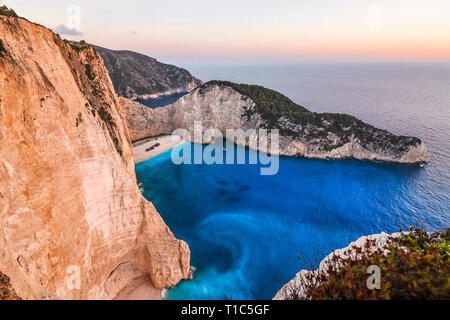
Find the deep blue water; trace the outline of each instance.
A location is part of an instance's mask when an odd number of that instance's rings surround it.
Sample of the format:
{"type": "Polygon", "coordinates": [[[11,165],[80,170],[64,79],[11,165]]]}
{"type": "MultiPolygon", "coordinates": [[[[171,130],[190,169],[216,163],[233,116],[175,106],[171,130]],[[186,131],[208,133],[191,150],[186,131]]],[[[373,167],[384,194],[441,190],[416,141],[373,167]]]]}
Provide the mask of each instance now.
{"type": "Polygon", "coordinates": [[[312,110],[350,113],[378,126],[400,134],[414,135],[424,139],[432,158],[425,168],[403,165],[371,163],[348,160],[342,161],[329,161],[281,158],[279,174],[274,176],[259,176],[259,166],[245,165],[175,165],[171,163],[169,151],[136,166],[137,176],[143,184],[145,197],[152,201],[175,235],[189,243],[192,253],[192,265],[196,267],[195,280],[183,282],[169,292],[169,299],[271,299],[280,287],[304,267],[297,258],[300,251],[313,263],[318,251],[320,260],[333,249],[344,247],[360,236],[381,232],[394,232],[411,224],[426,222],[427,229],[439,229],[441,225],[450,227],[450,164],[448,158],[450,150],[450,65],[347,65],[329,65],[280,66],[193,67],[189,69],[204,80],[209,80],[208,72],[220,79],[261,84],[281,91],[312,110]]]}
{"type": "Polygon", "coordinates": [[[186,94],[187,93],[178,93],[172,95],[162,96],[157,98],[147,99],[137,99],[137,103],[138,102],[148,107],[153,108],[157,108],[166,106],[174,103],[180,98],[186,94]]]}

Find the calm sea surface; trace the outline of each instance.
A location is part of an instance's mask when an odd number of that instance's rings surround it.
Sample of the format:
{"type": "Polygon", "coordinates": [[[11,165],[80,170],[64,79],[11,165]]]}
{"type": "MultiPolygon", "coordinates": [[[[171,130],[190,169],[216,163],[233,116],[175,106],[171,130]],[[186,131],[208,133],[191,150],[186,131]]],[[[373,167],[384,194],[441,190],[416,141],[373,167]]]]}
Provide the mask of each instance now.
{"type": "Polygon", "coordinates": [[[398,134],[417,136],[425,142],[430,152],[430,163],[424,168],[404,165],[378,164],[355,161],[328,161],[282,158],[278,176],[259,176],[259,166],[245,165],[173,165],[170,159],[170,151],[137,165],[136,171],[147,199],[151,200],[176,236],[189,244],[192,252],[192,265],[196,267],[194,281],[181,283],[170,291],[169,299],[271,299],[282,285],[294,277],[297,272],[304,267],[297,257],[301,251],[311,262],[326,255],[333,249],[344,247],[361,236],[381,232],[394,232],[411,224],[424,223],[430,231],[450,226],[450,64],[306,64],[275,66],[232,66],[194,65],[185,67],[204,81],[215,79],[262,85],[284,93],[296,102],[314,111],[348,113],[379,127],[398,134]]]}

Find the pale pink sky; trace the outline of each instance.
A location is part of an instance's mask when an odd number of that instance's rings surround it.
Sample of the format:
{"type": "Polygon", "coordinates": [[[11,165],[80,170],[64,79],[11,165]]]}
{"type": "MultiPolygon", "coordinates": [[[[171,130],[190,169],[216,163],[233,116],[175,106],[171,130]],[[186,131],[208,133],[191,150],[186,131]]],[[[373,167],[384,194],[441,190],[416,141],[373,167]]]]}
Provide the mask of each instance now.
{"type": "Polygon", "coordinates": [[[113,49],[127,49],[141,52],[161,58],[198,58],[213,59],[218,58],[241,59],[299,59],[308,58],[331,59],[405,59],[409,60],[438,59],[450,60],[450,0],[319,0],[311,1],[289,0],[232,0],[224,1],[202,0],[128,0],[88,0],[43,0],[39,1],[19,0],[0,1],[11,6],[21,15],[59,31],[63,37],[76,40],[80,39],[113,49]],[[70,27],[76,25],[77,32],[65,32],[61,25],[70,27]]]}

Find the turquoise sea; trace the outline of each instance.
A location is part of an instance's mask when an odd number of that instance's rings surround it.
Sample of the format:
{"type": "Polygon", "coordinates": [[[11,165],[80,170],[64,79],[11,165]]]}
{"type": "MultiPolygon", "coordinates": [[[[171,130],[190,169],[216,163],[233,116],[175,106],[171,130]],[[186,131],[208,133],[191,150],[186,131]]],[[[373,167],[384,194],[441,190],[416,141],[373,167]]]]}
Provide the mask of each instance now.
{"type": "Polygon", "coordinates": [[[370,123],[398,134],[419,136],[427,145],[431,156],[430,163],[423,168],[414,166],[363,162],[350,160],[332,161],[280,158],[280,172],[274,176],[261,176],[258,165],[173,165],[169,151],[136,166],[136,173],[143,186],[145,197],[152,201],[176,237],[184,240],[191,246],[192,264],[196,269],[194,280],[182,282],[169,292],[169,299],[271,299],[280,288],[304,267],[297,257],[300,251],[311,262],[322,258],[334,249],[344,247],[361,236],[381,232],[394,232],[411,224],[424,223],[430,231],[450,226],[450,64],[429,64],[321,64],[258,66],[254,65],[199,65],[185,66],[196,76],[204,80],[218,79],[264,85],[284,93],[300,104],[314,111],[340,112],[352,114],[370,123]]]}

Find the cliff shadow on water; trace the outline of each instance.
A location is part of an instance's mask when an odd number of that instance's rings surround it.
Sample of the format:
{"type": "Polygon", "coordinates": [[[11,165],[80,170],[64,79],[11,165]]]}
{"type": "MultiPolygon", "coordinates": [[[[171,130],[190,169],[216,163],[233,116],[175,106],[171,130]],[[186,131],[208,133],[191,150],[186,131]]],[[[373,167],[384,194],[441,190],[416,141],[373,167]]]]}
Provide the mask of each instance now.
{"type": "Polygon", "coordinates": [[[170,95],[161,96],[157,98],[152,98],[144,99],[140,98],[136,99],[137,102],[146,106],[153,109],[155,108],[164,107],[172,104],[182,97],[188,93],[186,92],[182,93],[178,93],[170,95]]]}

